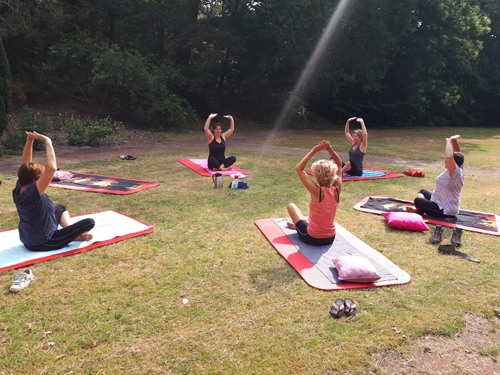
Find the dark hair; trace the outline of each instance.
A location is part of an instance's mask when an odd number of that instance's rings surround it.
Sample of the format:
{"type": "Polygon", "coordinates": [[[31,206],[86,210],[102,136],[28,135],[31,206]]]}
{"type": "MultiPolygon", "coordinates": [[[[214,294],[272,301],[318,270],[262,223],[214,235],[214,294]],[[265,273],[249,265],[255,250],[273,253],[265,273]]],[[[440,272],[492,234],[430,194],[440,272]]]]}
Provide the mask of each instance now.
{"type": "Polygon", "coordinates": [[[219,122],[215,122],[217,123],[212,123],[209,128],[209,129],[213,135],[214,133],[214,132],[218,125],[219,126],[220,126],[222,130],[222,124],[219,122]]]}
{"type": "Polygon", "coordinates": [[[18,171],[18,176],[19,182],[22,186],[30,184],[34,181],[37,181],[44,172],[46,168],[41,163],[37,162],[29,162],[21,165],[18,171]]]}
{"type": "Polygon", "coordinates": [[[461,167],[463,165],[464,161],[464,155],[460,152],[454,152],[453,155],[454,160],[458,167],[461,167]]]}

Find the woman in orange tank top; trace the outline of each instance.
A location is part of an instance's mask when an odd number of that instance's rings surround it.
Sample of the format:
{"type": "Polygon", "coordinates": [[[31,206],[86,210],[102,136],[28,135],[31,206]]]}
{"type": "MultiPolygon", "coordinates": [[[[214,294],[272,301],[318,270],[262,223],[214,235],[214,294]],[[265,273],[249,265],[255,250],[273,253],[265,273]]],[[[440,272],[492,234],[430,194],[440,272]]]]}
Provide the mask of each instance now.
{"type": "Polygon", "coordinates": [[[290,203],[287,208],[293,223],[288,223],[288,227],[296,229],[300,239],[307,244],[318,246],[327,245],[333,243],[335,236],[335,217],[342,185],[342,162],[340,158],[333,149],[328,141],[321,141],[318,145],[313,148],[301,161],[295,168],[298,175],[301,181],[311,195],[309,220],[305,218],[299,209],[294,203],[290,203]],[[321,159],[312,164],[311,170],[313,171],[316,183],[312,181],[304,170],[308,162],[314,155],[323,150],[327,150],[333,160],[327,160],[321,159]]]}

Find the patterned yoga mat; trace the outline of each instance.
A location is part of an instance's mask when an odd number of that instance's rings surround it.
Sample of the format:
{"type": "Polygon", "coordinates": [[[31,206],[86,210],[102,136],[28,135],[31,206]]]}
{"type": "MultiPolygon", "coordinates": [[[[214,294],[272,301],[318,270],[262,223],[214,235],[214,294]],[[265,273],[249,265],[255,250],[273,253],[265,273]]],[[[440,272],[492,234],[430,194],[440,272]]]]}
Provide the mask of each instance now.
{"type": "Polygon", "coordinates": [[[84,191],[89,192],[106,193],[124,195],[134,193],[160,185],[158,184],[160,183],[147,181],[130,179],[92,174],[78,173],[72,173],[74,177],[61,181],[52,181],[49,186],[50,187],[84,191]]]}
{"type": "MultiPolygon", "coordinates": [[[[435,224],[453,228],[455,227],[469,231],[493,235],[500,236],[498,224],[500,217],[494,214],[470,211],[464,210],[460,210],[458,215],[454,217],[436,217],[427,215],[423,215],[424,221],[431,224],[435,224]]],[[[405,212],[405,207],[413,206],[413,202],[391,198],[370,196],[364,199],[354,206],[355,210],[376,214],[381,214],[385,212],[405,212]]]]}
{"type": "MultiPolygon", "coordinates": [[[[375,168],[364,168],[362,176],[352,176],[348,175],[342,177],[342,181],[368,180],[375,179],[384,179],[393,178],[404,177],[404,174],[393,172],[375,168]]],[[[312,171],[306,172],[310,175],[314,175],[312,171]]]]}

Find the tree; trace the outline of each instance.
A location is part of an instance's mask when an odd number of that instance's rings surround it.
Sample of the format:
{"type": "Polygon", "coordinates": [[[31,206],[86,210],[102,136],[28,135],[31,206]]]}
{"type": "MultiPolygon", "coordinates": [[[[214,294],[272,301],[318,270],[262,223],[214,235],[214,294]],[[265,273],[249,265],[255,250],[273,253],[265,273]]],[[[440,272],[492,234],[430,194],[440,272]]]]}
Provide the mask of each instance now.
{"type": "Polygon", "coordinates": [[[7,126],[8,120],[7,113],[12,110],[12,96],[11,77],[11,73],[9,64],[5,50],[3,44],[1,37],[0,39],[0,135],[4,132],[7,126]]]}

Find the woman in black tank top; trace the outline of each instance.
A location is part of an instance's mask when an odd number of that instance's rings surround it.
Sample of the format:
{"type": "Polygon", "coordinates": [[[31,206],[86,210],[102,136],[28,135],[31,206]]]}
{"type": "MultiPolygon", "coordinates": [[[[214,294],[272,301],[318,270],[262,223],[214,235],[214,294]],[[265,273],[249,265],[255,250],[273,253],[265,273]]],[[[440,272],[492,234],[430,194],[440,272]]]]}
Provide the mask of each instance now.
{"type": "Polygon", "coordinates": [[[224,170],[229,170],[236,161],[236,157],[232,156],[227,158],[225,156],[225,141],[231,136],[234,131],[234,120],[232,116],[228,115],[222,116],[230,120],[230,129],[223,133],[222,132],[222,128],[220,123],[216,123],[211,126],[211,120],[217,116],[217,113],[211,113],[205,123],[204,130],[208,140],[209,145],[208,168],[213,171],[224,170]]]}
{"type": "Polygon", "coordinates": [[[367,142],[368,134],[364,122],[362,118],[352,117],[347,120],[345,127],[345,136],[351,147],[349,151],[349,161],[343,165],[342,171],[344,176],[348,174],[352,176],[361,176],[363,173],[363,162],[364,156],[367,150],[367,142]],[[354,131],[352,136],[349,131],[349,123],[354,120],[360,123],[361,128],[354,131]]]}

